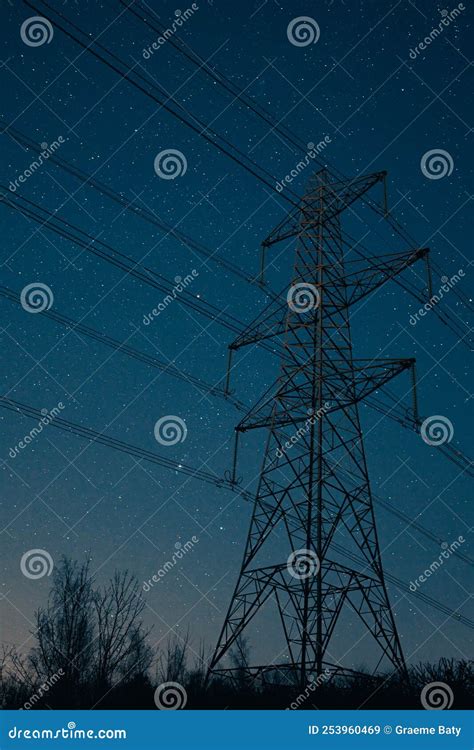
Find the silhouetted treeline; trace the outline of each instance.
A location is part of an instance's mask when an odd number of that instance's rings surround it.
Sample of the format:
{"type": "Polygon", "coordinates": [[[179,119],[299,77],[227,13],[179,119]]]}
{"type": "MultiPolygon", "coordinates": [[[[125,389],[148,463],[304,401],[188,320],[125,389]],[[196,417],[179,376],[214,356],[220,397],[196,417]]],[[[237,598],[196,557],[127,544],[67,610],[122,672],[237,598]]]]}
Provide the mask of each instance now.
{"type": "Polygon", "coordinates": [[[100,701],[98,707],[105,708],[118,702],[123,703],[122,693],[133,690],[136,696],[146,695],[152,689],[149,674],[154,655],[148,643],[149,631],[144,628],[141,618],[145,603],[141,597],[138,582],[128,572],[118,573],[103,587],[95,587],[91,577],[88,563],[82,564],[64,558],[54,569],[52,586],[47,605],[35,613],[35,629],[32,633],[36,643],[26,657],[13,648],[3,648],[1,691],[3,707],[29,708],[90,708],[100,701]]]}
{"type": "Polygon", "coordinates": [[[191,648],[189,634],[183,638],[171,637],[163,648],[152,650],[150,632],[143,625],[142,614],[146,605],[137,580],[127,572],[117,572],[105,586],[96,586],[90,575],[89,566],[65,558],[55,567],[50,595],[46,606],[35,613],[34,645],[26,655],[20,654],[15,647],[4,647],[0,665],[0,700],[3,708],[32,709],[156,709],[161,700],[166,701],[166,690],[157,698],[157,688],[172,683],[169,699],[188,709],[310,709],[365,708],[381,709],[422,708],[421,693],[430,683],[444,683],[450,708],[466,709],[472,707],[473,683],[473,663],[466,660],[441,659],[437,664],[421,664],[409,667],[409,682],[396,675],[373,677],[362,670],[351,676],[329,677],[303,687],[282,683],[278,673],[264,683],[251,679],[246,669],[250,659],[247,641],[239,639],[230,656],[235,675],[232,682],[221,679],[205,680],[208,657],[202,644],[196,650],[191,648]]]}

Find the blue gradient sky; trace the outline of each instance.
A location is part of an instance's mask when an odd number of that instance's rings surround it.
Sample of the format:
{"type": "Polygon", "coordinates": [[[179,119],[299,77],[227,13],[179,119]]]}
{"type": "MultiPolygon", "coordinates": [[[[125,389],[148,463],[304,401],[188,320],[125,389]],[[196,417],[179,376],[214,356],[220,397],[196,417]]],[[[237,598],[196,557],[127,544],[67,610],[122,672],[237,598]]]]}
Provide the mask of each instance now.
{"type": "MultiPolygon", "coordinates": [[[[347,175],[388,169],[390,206],[422,247],[428,245],[446,276],[464,270],[460,288],[468,295],[471,282],[469,217],[472,213],[472,139],[468,40],[472,25],[472,5],[414,61],[408,54],[439,23],[443,7],[425,0],[390,2],[219,2],[203,2],[178,34],[307,143],[332,138],[323,156],[347,175]],[[321,32],[318,43],[302,48],[288,43],[287,24],[299,14],[315,17],[321,32]],[[428,180],[420,168],[421,157],[432,148],[448,151],[455,165],[450,177],[428,180]]],[[[210,648],[218,635],[240,564],[251,508],[235,495],[49,428],[12,461],[8,452],[35,424],[28,419],[1,411],[3,504],[2,545],[4,639],[28,649],[34,609],[45,601],[50,579],[29,580],[20,573],[21,554],[32,548],[46,549],[56,561],[62,554],[90,561],[99,581],[118,568],[129,568],[141,581],[149,579],[193,534],[200,542],[147,596],[146,618],[157,642],[172,630],[182,634],[189,628],[194,649],[202,638],[210,648]]],[[[65,138],[58,155],[144,205],[252,274],[258,270],[260,243],[288,210],[284,201],[56,30],[50,43],[34,48],[22,43],[19,26],[35,11],[19,2],[1,9],[3,119],[39,142],[65,138]],[[186,154],[187,174],[174,180],[160,180],[152,167],[157,153],[170,147],[186,154]]],[[[233,429],[240,417],[231,405],[88,340],[1,298],[4,354],[3,394],[41,409],[64,403],[63,417],[172,458],[222,474],[231,464],[233,429]],[[157,418],[169,414],[181,416],[188,428],[186,440],[175,446],[159,447],[152,432],[157,418]]],[[[232,332],[176,303],[146,327],[141,321],[163,298],[160,294],[1,205],[3,284],[16,291],[37,280],[54,290],[54,309],[108,334],[215,383],[223,377],[232,332]]],[[[146,61],[141,52],[156,36],[114,2],[52,2],[53,6],[117,54],[149,76],[280,180],[301,158],[294,149],[199,73],[167,44],[146,61]]],[[[267,301],[264,294],[202,259],[51,164],[45,164],[18,191],[137,260],[148,254],[146,263],[171,279],[198,271],[189,291],[248,323],[267,301]]],[[[388,285],[353,314],[353,332],[357,356],[416,356],[421,413],[447,416],[454,426],[453,444],[467,450],[472,430],[468,350],[431,314],[412,327],[408,319],[420,306],[395,285],[388,285]]],[[[374,491],[450,543],[462,535],[467,549],[472,525],[467,478],[418,437],[363,409],[367,454],[374,491]]],[[[404,649],[409,661],[469,655],[469,629],[388,587],[404,649]]],[[[440,547],[404,528],[404,524],[379,509],[377,516],[383,560],[388,570],[409,583],[440,554],[440,547]]],[[[277,364],[267,353],[253,349],[243,354],[234,382],[237,396],[251,405],[277,375],[277,364]]],[[[468,615],[469,567],[452,557],[422,591],[468,615]]],[[[398,249],[376,218],[349,216],[346,226],[375,253],[398,249]]],[[[2,134],[3,183],[7,185],[28,167],[34,155],[2,134]]],[[[245,439],[238,473],[254,488],[265,439],[264,433],[245,439]]],[[[351,650],[354,635],[348,622],[336,647],[338,657],[349,651],[349,666],[358,666],[371,655],[372,645],[368,637],[351,650]]],[[[266,616],[255,628],[254,656],[257,660],[274,658],[278,638],[266,616]]],[[[294,248],[288,243],[267,274],[275,290],[288,282],[294,248]]],[[[163,25],[170,26],[176,7],[171,2],[150,2],[163,25]]],[[[467,311],[454,296],[444,301],[465,325],[467,311]]],[[[302,174],[291,187],[301,194],[309,174],[302,174]]],[[[409,388],[407,379],[395,387],[400,396],[409,388]]],[[[410,277],[422,285],[421,267],[410,277]]]]}

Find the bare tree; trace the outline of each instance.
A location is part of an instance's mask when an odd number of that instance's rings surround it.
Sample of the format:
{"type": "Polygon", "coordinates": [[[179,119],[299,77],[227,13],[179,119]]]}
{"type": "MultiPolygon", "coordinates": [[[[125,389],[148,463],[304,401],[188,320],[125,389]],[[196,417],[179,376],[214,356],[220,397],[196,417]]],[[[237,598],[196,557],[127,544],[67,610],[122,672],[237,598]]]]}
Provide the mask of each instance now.
{"type": "Polygon", "coordinates": [[[472,692],[474,677],[474,661],[465,659],[459,660],[443,657],[436,663],[421,663],[414,665],[410,668],[410,674],[412,682],[416,685],[418,689],[422,689],[426,684],[436,681],[442,681],[448,684],[452,688],[464,689],[468,692],[472,692]]]}
{"type": "Polygon", "coordinates": [[[94,656],[94,624],[92,604],[93,600],[93,592],[88,563],[82,564],[63,558],[55,568],[52,587],[46,607],[38,610],[36,614],[36,634],[38,646],[31,651],[30,661],[39,681],[43,681],[61,670],[63,675],[63,685],[78,685],[89,680],[94,656]]]}
{"type": "Polygon", "coordinates": [[[20,654],[14,646],[3,644],[0,653],[0,706],[6,708],[12,705],[19,705],[25,701],[29,694],[33,693],[36,688],[35,678],[28,664],[27,659],[20,654]]]}
{"type": "Polygon", "coordinates": [[[203,640],[201,640],[195,658],[194,663],[188,672],[187,677],[187,684],[190,690],[196,695],[201,696],[205,693],[206,687],[207,666],[212,655],[206,647],[203,640]]]}
{"type": "MultiPolygon", "coordinates": [[[[127,572],[116,572],[104,587],[94,587],[87,562],[82,564],[63,558],[55,568],[52,587],[46,607],[39,609],[36,614],[36,628],[37,645],[30,653],[27,668],[22,677],[23,685],[29,679],[32,686],[43,683],[59,673],[62,677],[55,690],[48,689],[48,698],[54,704],[89,707],[109,694],[115,688],[140,679],[145,683],[152,660],[152,651],[147,642],[148,631],[144,629],[141,618],[145,604],[139,594],[138,581],[127,572]]],[[[22,666],[18,661],[17,668],[18,675],[22,666]]]]}
{"type": "Polygon", "coordinates": [[[139,584],[135,578],[126,571],[122,573],[116,572],[107,586],[94,592],[93,603],[97,624],[97,637],[95,661],[95,678],[99,685],[112,685],[120,678],[132,678],[147,671],[152,661],[152,652],[146,641],[150,631],[143,628],[141,617],[145,604],[139,593],[139,584]]]}
{"type": "Polygon", "coordinates": [[[186,680],[187,670],[187,655],[189,643],[189,632],[188,631],[181,640],[177,635],[169,636],[164,653],[160,654],[158,662],[158,673],[157,678],[160,683],[172,681],[183,684],[186,680]]]}

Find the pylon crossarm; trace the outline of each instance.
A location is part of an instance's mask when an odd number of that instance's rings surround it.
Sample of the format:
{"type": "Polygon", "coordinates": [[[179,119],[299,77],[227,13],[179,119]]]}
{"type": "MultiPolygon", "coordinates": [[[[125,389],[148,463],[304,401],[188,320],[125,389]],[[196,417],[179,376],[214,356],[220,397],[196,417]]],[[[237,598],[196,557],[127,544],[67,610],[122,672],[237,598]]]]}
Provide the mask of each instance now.
{"type": "Polygon", "coordinates": [[[300,235],[304,235],[315,226],[315,220],[327,222],[339,215],[375,185],[386,178],[386,172],[378,172],[358,177],[350,181],[328,181],[326,185],[327,197],[323,208],[317,205],[320,201],[320,195],[309,192],[305,194],[300,206],[292,209],[262,243],[265,248],[282,241],[300,235]]]}
{"type": "MultiPolygon", "coordinates": [[[[286,334],[289,324],[289,307],[288,298],[294,285],[290,285],[284,288],[278,297],[271,301],[264,311],[249,324],[229,346],[231,350],[235,351],[244,346],[261,342],[286,334]]],[[[302,332],[310,325],[311,316],[293,314],[291,318],[291,328],[295,333],[302,332]]],[[[274,353],[290,362],[297,360],[280,343],[276,343],[274,353]]]]}
{"type": "Polygon", "coordinates": [[[240,421],[236,429],[241,432],[267,427],[278,429],[292,424],[297,431],[302,425],[310,425],[321,418],[362,400],[383,386],[405,370],[413,367],[414,360],[410,359],[354,360],[355,366],[350,368],[343,360],[329,362],[323,372],[328,391],[328,399],[317,412],[312,412],[311,392],[301,384],[298,399],[291,400],[291,391],[294,386],[291,378],[279,385],[278,392],[273,394],[269,393],[240,421]],[[280,402],[280,410],[275,412],[275,398],[280,402]],[[287,393],[285,383],[289,384],[287,393]]]}
{"type": "Polygon", "coordinates": [[[286,288],[278,295],[272,299],[259,315],[243,330],[230,346],[231,349],[235,350],[245,345],[278,335],[284,328],[285,321],[288,310],[288,305],[283,296],[286,292],[286,288]]]}
{"type": "Polygon", "coordinates": [[[395,258],[390,256],[385,260],[382,258],[370,258],[370,264],[366,267],[346,275],[348,297],[347,304],[352,305],[359,301],[397,276],[418,261],[426,256],[429,251],[426,247],[400,254],[395,258]]]}
{"type": "MultiPolygon", "coordinates": [[[[384,256],[363,257],[357,260],[346,262],[347,270],[345,274],[344,292],[340,287],[340,268],[326,266],[327,279],[325,288],[330,302],[327,312],[330,316],[358,302],[400,274],[419,260],[427,257],[429,248],[421,248],[403,253],[391,253],[384,256]]],[[[291,284],[275,296],[259,316],[254,319],[230,345],[230,350],[236,350],[242,347],[284,335],[288,327],[288,305],[287,296],[291,288],[291,284]]],[[[302,315],[298,318],[292,317],[292,326],[294,330],[303,329],[309,325],[310,321],[307,316],[302,315]]]]}
{"type": "MultiPolygon", "coordinates": [[[[333,198],[327,201],[327,205],[323,210],[323,220],[328,221],[349,207],[366,193],[373,187],[380,182],[385,182],[387,172],[383,171],[360,176],[348,181],[329,182],[327,185],[328,194],[333,198]]],[[[309,202],[305,199],[305,203],[309,202]]],[[[314,205],[310,207],[314,209],[314,205]]]]}
{"type": "MultiPolygon", "coordinates": [[[[291,285],[283,290],[278,297],[274,298],[267,306],[239,335],[229,346],[230,350],[235,351],[244,346],[255,344],[283,336],[287,331],[289,322],[288,317],[289,311],[288,296],[291,292],[291,285]]],[[[273,353],[282,359],[292,363],[297,361],[293,353],[285,348],[281,342],[275,342],[273,353]]],[[[308,324],[308,317],[304,315],[292,317],[291,325],[296,334],[300,329],[303,333],[308,324]]]]}
{"type": "MultiPolygon", "coordinates": [[[[329,414],[340,409],[361,401],[374,392],[380,389],[391,380],[406,370],[413,368],[415,360],[411,358],[380,360],[367,359],[367,365],[361,365],[346,369],[340,367],[336,373],[326,375],[329,393],[328,402],[333,402],[330,408],[326,409],[324,414],[329,414]]],[[[354,364],[365,360],[353,360],[354,364]]]]}

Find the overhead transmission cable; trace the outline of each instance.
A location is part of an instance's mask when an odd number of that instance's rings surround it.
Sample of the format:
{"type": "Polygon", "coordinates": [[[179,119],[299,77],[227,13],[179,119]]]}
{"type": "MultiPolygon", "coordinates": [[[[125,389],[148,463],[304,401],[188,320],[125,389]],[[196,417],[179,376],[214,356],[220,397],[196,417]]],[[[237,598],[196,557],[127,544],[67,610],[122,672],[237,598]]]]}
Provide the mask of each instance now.
{"type": "MultiPolygon", "coordinates": [[[[181,462],[174,461],[151,451],[137,447],[106,435],[56,416],[49,424],[59,429],[71,433],[91,441],[150,462],[186,475],[191,476],[218,487],[223,487],[239,494],[244,494],[238,487],[225,478],[221,478],[213,472],[195,468],[181,462]]],[[[44,413],[40,410],[4,396],[0,396],[0,407],[1,407],[39,421],[44,418],[44,413]]]]}
{"type": "MultiPolygon", "coordinates": [[[[54,310],[43,310],[39,313],[68,329],[79,333],[111,348],[116,351],[157,369],[179,380],[193,384],[204,393],[224,399],[230,403],[241,412],[247,412],[248,406],[229,394],[217,384],[213,385],[194,375],[177,367],[173,362],[167,363],[132,347],[128,343],[117,340],[80,322],[61,314],[54,310]]],[[[412,418],[407,416],[404,409],[398,406],[398,399],[385,387],[388,397],[397,402],[398,414],[392,404],[387,405],[372,396],[366,399],[365,403],[371,408],[395,421],[406,428],[412,430],[417,427],[412,418]]],[[[457,449],[441,445],[437,448],[459,467],[472,476],[472,463],[457,449]]],[[[377,498],[376,502],[389,512],[410,523],[422,533],[433,541],[440,541],[439,537],[413,521],[381,498],[377,498]]],[[[5,287],[0,286],[0,296],[21,305],[20,295],[5,287]]],[[[464,560],[469,561],[467,556],[459,554],[464,560]]]]}
{"type": "MultiPolygon", "coordinates": [[[[95,44],[107,54],[135,75],[153,88],[153,84],[141,74],[131,70],[119,57],[111,52],[103,45],[96,41],[90,42],[87,46],[79,39],[59,25],[59,27],[67,35],[79,44],[86,50],[100,59],[107,65],[116,71],[120,75],[134,85],[138,84],[106,60],[93,50],[91,45],[95,44]]],[[[275,119],[267,119],[272,117],[267,113],[258,112],[255,102],[249,98],[220,73],[215,78],[216,82],[221,84],[225,79],[228,85],[232,85],[238,92],[233,91],[233,95],[237,98],[242,101],[257,114],[265,117],[274,130],[275,119]],[[249,101],[251,102],[252,106],[250,106],[249,101]]],[[[405,229],[399,224],[397,220],[389,216],[385,216],[384,210],[372,201],[367,201],[362,195],[362,200],[373,210],[387,218],[392,227],[399,235],[412,244],[413,240],[405,229]]],[[[273,190],[276,190],[275,185],[268,182],[256,173],[255,169],[259,169],[262,171],[274,181],[274,177],[266,170],[258,165],[252,160],[253,169],[249,169],[244,163],[227,151],[223,150],[227,155],[254,175],[258,179],[264,183],[273,190]]],[[[209,138],[204,131],[209,130],[208,126],[186,110],[178,101],[174,100],[172,101],[189,116],[194,118],[204,130],[199,131],[188,122],[184,123],[192,127],[196,132],[222,151],[222,147],[215,141],[209,138]]],[[[47,7],[80,33],[86,35],[79,27],[57,10],[51,7],[48,3],[43,0],[43,4],[47,7]]],[[[235,149],[238,154],[245,159],[250,159],[247,155],[242,152],[229,141],[221,136],[215,130],[210,130],[216,137],[222,139],[226,146],[235,149]]],[[[293,192],[294,199],[289,197],[288,193],[293,191],[286,191],[283,197],[297,207],[301,204],[301,199],[293,192]]],[[[203,67],[202,58],[199,62],[201,70],[205,69],[206,73],[215,75],[209,66],[203,67]]],[[[170,108],[165,105],[165,109],[182,121],[182,117],[176,113],[170,108]]],[[[39,10],[29,0],[25,0],[26,4],[36,10],[39,10]]],[[[342,178],[346,179],[340,172],[331,166],[332,171],[338,173],[342,178]]],[[[153,96],[149,92],[138,86],[147,96],[153,96]]],[[[141,21],[149,26],[149,21],[140,17],[141,21]]],[[[304,149],[301,143],[297,146],[304,149]]],[[[124,5],[130,10],[128,4],[124,5]]],[[[286,133],[286,137],[288,140],[288,133],[286,133]]],[[[167,92],[162,93],[167,96],[167,92]]]]}
{"type": "MultiPolygon", "coordinates": [[[[172,293],[176,284],[155,270],[146,266],[114,248],[107,243],[89,234],[61,217],[57,214],[22,196],[10,193],[6,187],[0,185],[3,192],[1,203],[15,210],[66,239],[78,245],[88,252],[113,265],[142,282],[166,294],[172,293]]],[[[174,297],[176,301],[191,308],[232,331],[240,334],[242,324],[233,316],[223,311],[215,305],[193,295],[185,289],[174,297]]]]}
{"type": "MultiPolygon", "coordinates": [[[[56,9],[52,8],[48,3],[42,0],[42,4],[73,28],[79,33],[87,37],[87,43],[76,36],[55,19],[54,24],[67,36],[129,83],[139,90],[174,117],[243,168],[273,192],[279,195],[274,178],[266,169],[258,165],[247,155],[200,119],[190,112],[165,91],[156,83],[130,67],[121,59],[96,40],[92,40],[77,26],[56,9]],[[94,46],[99,48],[115,62],[112,62],[97,51],[94,46]],[[118,64],[125,68],[125,72],[118,67],[118,64]],[[170,105],[171,100],[175,108],[170,105]]],[[[281,195],[282,199],[297,207],[301,206],[301,198],[296,194],[289,190],[281,195]]],[[[31,0],[24,0],[25,4],[37,12],[42,12],[31,0]]]]}
{"type": "MultiPolygon", "coordinates": [[[[241,279],[255,285],[257,281],[236,264],[228,259],[223,257],[180,230],[174,227],[149,209],[136,202],[136,198],[132,198],[117,192],[99,180],[63,159],[57,153],[53,153],[48,156],[48,161],[53,163],[64,171],[76,177],[79,181],[92,187],[141,219],[146,221],[158,228],[201,256],[226,269],[241,279]]],[[[17,129],[9,125],[0,117],[0,130],[8,134],[15,141],[39,153],[42,146],[17,129]]]]}
{"type": "MultiPolygon", "coordinates": [[[[69,33],[64,28],[60,27],[63,31],[75,41],[86,49],[104,62],[108,67],[112,67],[117,73],[128,80],[135,85],[137,85],[132,81],[128,77],[123,75],[121,71],[117,69],[108,62],[100,57],[99,55],[89,48],[85,46],[82,42],[69,33]]],[[[237,159],[230,154],[226,152],[223,148],[213,141],[209,141],[214,145],[229,156],[239,163],[248,171],[250,171],[246,165],[242,163],[237,159]]],[[[104,47],[101,45],[97,45],[122,64],[124,63],[118,59],[119,58],[111,53],[104,47]]],[[[232,148],[235,148],[237,152],[241,154],[245,158],[249,158],[237,149],[229,142],[224,139],[222,139],[226,144],[232,148]]],[[[372,205],[371,203],[367,203],[371,208],[381,214],[381,209],[376,205],[372,205]]],[[[183,108],[181,104],[173,100],[175,104],[176,104],[182,109],[189,115],[192,116],[197,122],[197,119],[183,108]]],[[[175,113],[171,111],[171,109],[166,107],[164,108],[169,110],[175,117],[178,116],[178,119],[182,119],[175,113]]],[[[150,84],[149,80],[140,75],[139,77],[144,80],[146,80],[147,85],[151,85],[150,84]]],[[[81,33],[84,33],[76,26],[69,21],[69,23],[81,33]]],[[[36,10],[35,6],[25,0],[26,4],[35,9],[36,10]]],[[[261,177],[252,171],[253,175],[262,181],[261,177]]],[[[215,131],[212,131],[215,136],[221,138],[215,131]]],[[[142,92],[150,96],[149,92],[144,91],[142,92]]],[[[44,4],[51,9],[51,5],[50,7],[47,3],[44,4]]],[[[193,127],[188,123],[184,123],[191,127],[193,127]]],[[[272,187],[272,186],[267,183],[267,186],[272,187]]],[[[58,14],[63,18],[62,14],[58,14]]],[[[200,135],[204,135],[201,132],[200,135]]],[[[210,140],[207,137],[206,140],[210,140]]],[[[294,202],[291,199],[290,202],[294,202]]],[[[271,124],[273,125],[273,120],[271,124]]],[[[285,197],[288,199],[288,196],[285,197]]],[[[267,170],[263,170],[264,172],[267,170]]]]}
{"type": "MultiPolygon", "coordinates": [[[[457,320],[453,320],[452,315],[448,309],[441,309],[434,304],[431,309],[433,313],[467,348],[471,349],[470,342],[466,339],[470,332],[469,327],[467,333],[458,327],[460,326],[457,320]]],[[[423,306],[427,301],[423,297],[420,291],[413,282],[406,278],[402,278],[398,275],[391,278],[395,283],[406,291],[423,306]]],[[[358,248],[361,248],[370,253],[366,245],[352,237],[346,230],[341,230],[341,234],[343,238],[348,238],[345,241],[348,247],[363,260],[370,262],[371,258],[363,254],[358,248]]],[[[409,268],[413,271],[413,265],[409,268]]]]}
{"type": "MultiPolygon", "coordinates": [[[[194,468],[189,465],[167,459],[155,453],[124,442],[59,417],[55,417],[50,423],[51,426],[124,453],[131,455],[136,458],[145,460],[175,471],[195,478],[217,487],[231,490],[252,503],[254,496],[226,478],[222,479],[214,473],[194,468]]],[[[474,622],[420,591],[413,592],[408,588],[407,583],[388,573],[387,577],[393,584],[414,596],[421,599],[426,603],[470,628],[474,628],[474,622]]],[[[40,410],[15,400],[0,395],[0,407],[40,421],[44,416],[40,410]]],[[[356,557],[342,545],[340,549],[341,553],[350,557],[356,557]]],[[[366,561],[361,558],[357,558],[357,562],[365,565],[366,561]]]]}
{"type": "MultiPolygon", "coordinates": [[[[60,313],[53,309],[40,310],[39,314],[52,320],[71,331],[76,332],[127,356],[143,363],[184,382],[190,383],[199,389],[202,393],[223,398],[240,410],[244,410],[244,405],[232,396],[227,394],[219,384],[224,381],[224,376],[218,383],[214,385],[180,368],[173,362],[166,362],[137,349],[131,346],[125,341],[119,341],[104,333],[60,313]]],[[[0,296],[21,306],[20,295],[4,286],[0,286],[0,296]]]]}
{"type": "MultiPolygon", "coordinates": [[[[88,45],[86,45],[79,39],[70,34],[67,30],[60,26],[63,31],[75,41],[81,45],[86,51],[90,52],[101,59],[102,61],[110,67],[113,67],[114,70],[131,83],[135,85],[134,81],[126,76],[122,75],[124,74],[114,66],[112,66],[103,58],[96,53],[91,47],[91,43],[88,45]]],[[[64,20],[72,26],[80,33],[84,34],[85,33],[58,11],[52,8],[48,3],[43,0],[43,2],[47,7],[58,15],[64,20]]],[[[97,42],[95,42],[97,45],[121,64],[127,67],[125,63],[119,58],[108,50],[102,45],[97,42]]],[[[293,199],[289,199],[288,195],[283,196],[289,200],[294,206],[298,207],[301,203],[301,199],[295,194],[292,195],[298,200],[297,204],[293,199]]],[[[274,178],[263,168],[259,167],[256,163],[252,161],[253,166],[258,169],[259,168],[262,170],[274,180],[274,178]]],[[[244,157],[247,156],[241,152],[228,141],[224,139],[226,144],[234,148],[244,157]]],[[[29,0],[25,0],[26,4],[33,8],[37,10],[37,9],[29,0]]],[[[138,76],[146,81],[148,85],[153,86],[149,80],[144,78],[140,73],[138,76]]],[[[396,231],[400,233],[404,231],[396,221],[397,227],[396,231]]],[[[252,174],[259,179],[261,179],[256,172],[252,170],[252,174]]],[[[234,158],[234,161],[238,161],[240,164],[246,168],[244,164],[237,159],[234,158]]],[[[143,92],[150,96],[151,94],[139,87],[143,92]]],[[[219,149],[219,145],[214,141],[211,142],[219,149]]],[[[205,123],[199,122],[205,129],[206,127],[205,123]]],[[[211,131],[218,137],[221,137],[215,131],[211,131]]],[[[206,137],[202,130],[199,134],[206,137]]],[[[170,113],[176,115],[171,109],[169,109],[170,113]]],[[[459,334],[455,334],[458,335],[463,341],[463,338],[459,334]]],[[[267,186],[273,187],[266,182],[267,186]]],[[[371,204],[371,208],[375,208],[371,204]]],[[[228,152],[224,152],[226,153],[231,156],[228,152]]],[[[182,119],[179,116],[178,119],[182,119]]],[[[406,231],[405,233],[406,237],[407,235],[406,231]]],[[[205,139],[209,140],[208,138],[205,139]]]]}
{"type": "MultiPolygon", "coordinates": [[[[18,195],[12,198],[9,191],[5,191],[2,202],[3,204],[20,211],[23,215],[45,226],[66,239],[73,242],[89,252],[108,262],[141,281],[167,294],[172,290],[170,281],[152,269],[144,267],[102,241],[89,235],[53,213],[46,210],[33,202],[18,195]],[[162,279],[167,285],[160,283],[162,279]]],[[[243,323],[233,316],[226,315],[217,307],[194,297],[185,291],[176,296],[176,300],[188,306],[235,333],[242,333],[243,323]]],[[[258,345],[273,354],[277,353],[277,349],[265,341],[259,341],[258,345]]],[[[463,468],[465,468],[467,459],[464,459],[463,468]]],[[[373,406],[373,402],[369,402],[369,406],[373,406]]],[[[376,410],[381,410],[375,405],[376,410]]]]}
{"type": "MultiPolygon", "coordinates": [[[[201,74],[209,77],[229,93],[268,125],[274,131],[304,154],[308,154],[308,146],[286,126],[282,126],[278,118],[267,110],[236,85],[214,65],[210,65],[188,44],[177,35],[168,39],[169,44],[180,54],[186,58],[197,67],[201,74]]],[[[361,200],[371,209],[386,219],[394,231],[406,242],[412,246],[416,246],[416,241],[398,221],[398,220],[367,196],[362,196],[361,200]]],[[[150,15],[139,2],[130,3],[126,0],[120,0],[121,4],[136,18],[156,33],[162,34],[164,29],[156,19],[150,20],[150,15]]],[[[347,180],[346,176],[326,159],[323,163],[315,157],[314,160],[321,168],[326,166],[327,170],[339,179],[347,180]]],[[[456,296],[471,310],[473,309],[471,302],[460,290],[453,289],[456,296]]],[[[442,323],[447,323],[438,315],[442,323]]],[[[431,267],[436,268],[433,262],[431,267]]]]}

